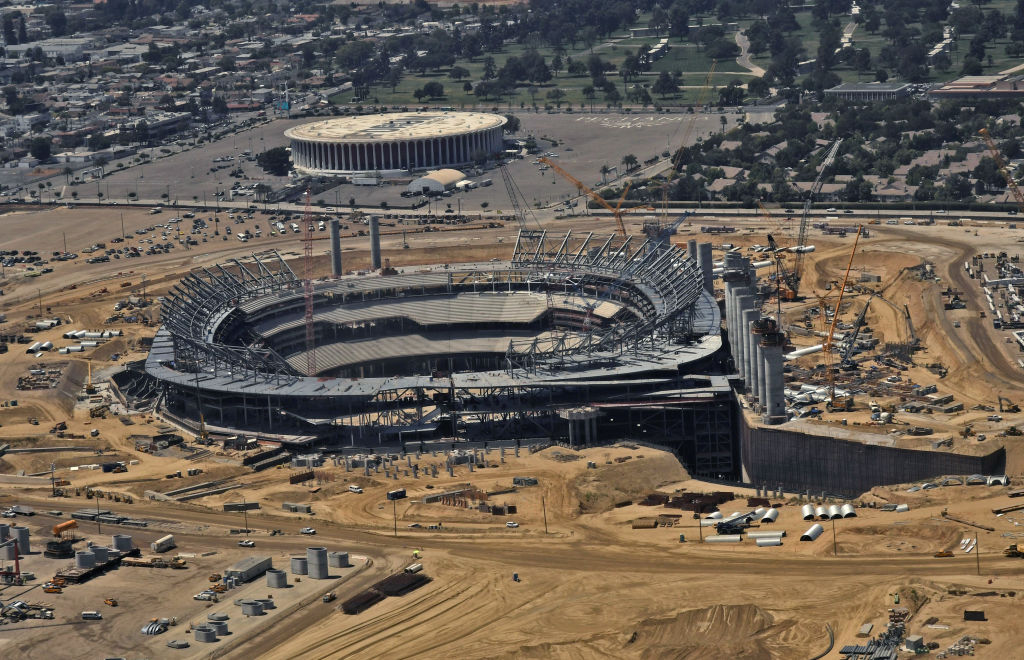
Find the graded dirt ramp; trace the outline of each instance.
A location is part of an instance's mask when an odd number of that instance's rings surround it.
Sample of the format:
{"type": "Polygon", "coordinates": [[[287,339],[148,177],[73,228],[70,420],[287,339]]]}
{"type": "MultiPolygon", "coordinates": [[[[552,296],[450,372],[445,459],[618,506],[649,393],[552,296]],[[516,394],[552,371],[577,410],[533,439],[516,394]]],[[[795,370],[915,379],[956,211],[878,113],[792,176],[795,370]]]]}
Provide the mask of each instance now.
{"type": "MultiPolygon", "coordinates": [[[[765,637],[777,635],[779,627],[770,613],[753,604],[717,605],[705,608],[685,610],[672,617],[646,619],[633,626],[631,632],[603,633],[569,642],[545,644],[520,648],[504,658],[534,659],[549,658],[564,660],[600,657],[633,658],[644,660],[663,660],[760,659],[786,656],[775,653],[765,641],[765,637]]],[[[781,627],[788,627],[793,622],[785,621],[781,627]]]]}
{"type": "Polygon", "coordinates": [[[640,448],[625,462],[608,464],[601,460],[602,454],[589,456],[598,464],[597,469],[586,470],[574,483],[581,513],[597,513],[611,509],[618,502],[640,498],[652,492],[660,485],[690,479],[688,475],[676,456],[663,452],[640,448]]]}

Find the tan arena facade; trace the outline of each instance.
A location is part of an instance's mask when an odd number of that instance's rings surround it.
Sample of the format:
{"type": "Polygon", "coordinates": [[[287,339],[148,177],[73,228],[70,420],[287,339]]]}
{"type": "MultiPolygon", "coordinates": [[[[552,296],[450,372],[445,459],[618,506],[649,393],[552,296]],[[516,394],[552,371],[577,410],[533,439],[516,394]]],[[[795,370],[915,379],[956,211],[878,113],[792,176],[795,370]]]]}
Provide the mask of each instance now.
{"type": "Polygon", "coordinates": [[[368,172],[406,172],[415,170],[455,167],[473,162],[480,155],[489,156],[502,150],[503,128],[508,119],[500,115],[472,112],[401,112],[328,119],[295,126],[285,131],[285,135],[290,141],[293,166],[301,173],[320,175],[350,174],[368,172]]]}

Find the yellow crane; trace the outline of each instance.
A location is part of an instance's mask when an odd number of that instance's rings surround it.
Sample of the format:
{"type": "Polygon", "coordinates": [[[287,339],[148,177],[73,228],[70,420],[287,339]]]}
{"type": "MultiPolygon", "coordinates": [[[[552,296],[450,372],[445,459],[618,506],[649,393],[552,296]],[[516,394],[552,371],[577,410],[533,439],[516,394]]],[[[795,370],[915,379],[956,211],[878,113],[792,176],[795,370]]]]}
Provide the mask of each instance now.
{"type": "MultiPolygon", "coordinates": [[[[833,338],[839,316],[840,308],[845,292],[856,251],[863,227],[858,226],[848,263],[835,306],[832,322],[828,325],[823,344],[823,354],[827,377],[829,401],[829,409],[835,409],[835,380],[832,361],[833,338]]],[[[826,313],[824,299],[820,298],[822,316],[826,313]]]]}
{"type": "Polygon", "coordinates": [[[1015,181],[1012,175],[1007,168],[1001,156],[999,149],[991,137],[987,128],[981,128],[979,133],[984,139],[993,159],[1007,183],[1021,212],[1024,212],[1024,196],[1015,181]]]}
{"type": "Polygon", "coordinates": [[[603,197],[547,157],[543,157],[539,160],[575,186],[580,193],[585,193],[613,215],[617,224],[617,228],[620,235],[625,236],[626,232],[624,223],[622,219],[622,214],[636,209],[621,209],[632,182],[627,182],[622,194],[616,205],[612,207],[603,197]]]}

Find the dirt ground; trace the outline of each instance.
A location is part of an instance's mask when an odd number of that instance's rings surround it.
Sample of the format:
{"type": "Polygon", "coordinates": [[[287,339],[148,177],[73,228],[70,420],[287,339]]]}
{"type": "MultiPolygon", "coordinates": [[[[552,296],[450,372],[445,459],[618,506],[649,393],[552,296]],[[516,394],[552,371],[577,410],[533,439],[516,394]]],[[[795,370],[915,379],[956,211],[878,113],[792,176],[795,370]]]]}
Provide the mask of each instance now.
{"type": "MultiPolygon", "coordinates": [[[[58,478],[136,497],[134,505],[103,503],[106,508],[155,522],[146,532],[132,532],[144,542],[169,530],[184,539],[183,550],[218,550],[181,575],[126,568],[58,596],[56,625],[71,631],[83,654],[117,653],[172,657],[164,642],[184,636],[177,630],[144,644],[136,630],[152,616],[188,616],[206,573],[241,555],[229,530],[241,527],[241,514],[221,512],[224,501],[258,500],[263,508],[249,516],[258,551],[285,558],[312,543],[295,533],[303,525],[317,528],[316,543],[366,555],[373,566],[338,592],[342,598],[409,563],[418,548],[431,584],[351,617],[316,602],[287,613],[258,635],[232,638],[222,657],[314,658],[318,657],[715,658],[810,657],[828,649],[827,623],[835,632],[835,648],[855,641],[856,630],[867,621],[881,630],[896,593],[915,607],[909,631],[946,646],[968,632],[992,640],[976,652],[981,657],[1015,657],[1011,621],[1024,591],[1024,560],[1003,558],[1001,549],[1017,540],[1024,515],[993,516],[991,509],[1014,503],[1002,488],[954,486],[908,494],[905,486],[874,490],[861,501],[909,503],[911,512],[899,514],[858,507],[858,517],[836,522],[836,545],[830,530],[810,544],[797,540],[811,523],[800,519],[798,502],[786,499],[775,527],[788,532],[782,547],[700,544],[700,529],[684,516],[676,526],[633,530],[632,519],[678,510],[615,504],[660,489],[723,490],[717,485],[691,481],[675,460],[653,448],[586,449],[577,460],[554,460],[555,448],[517,458],[489,453],[490,467],[471,474],[462,465],[452,477],[389,480],[333,467],[321,485],[288,486],[289,468],[251,475],[234,452],[217,452],[200,463],[136,452],[131,434],[154,435],[160,422],[146,417],[89,419],[87,401],[77,402],[90,356],[95,379],[119,362],[145,357],[139,341],[155,332],[151,325],[105,322],[117,300],[140,289],[144,272],[148,296],[161,296],[188,269],[273,246],[296,258],[302,245],[290,235],[251,244],[216,241],[193,250],[106,264],[56,263],[53,273],[27,280],[8,268],[3,304],[5,333],[20,331],[31,317],[59,315],[66,324],[32,336],[61,346],[66,329],[122,329],[117,346],[80,355],[27,355],[19,344],[0,357],[0,400],[18,399],[18,407],[0,407],[0,442],[16,446],[82,447],[81,451],[4,455],[0,466],[5,474],[46,472],[54,462],[58,478]],[[488,502],[517,506],[516,515],[496,516],[460,507],[420,502],[426,494],[469,482],[484,492],[505,490],[514,476],[536,476],[541,484],[491,496],[488,502]],[[214,479],[229,479],[238,488],[186,504],[141,500],[145,490],[161,491],[214,479]],[[17,391],[13,384],[35,364],[70,364],[56,390],[17,391]],[[77,614],[113,592],[132,606],[95,625],[72,624],[77,614]],[[109,460],[138,460],[124,475],[70,468],[109,460]],[[281,512],[283,500],[312,503],[313,516],[281,512]],[[979,533],[980,576],[975,555],[962,554],[958,543],[979,533]],[[406,486],[410,497],[390,507],[384,492],[406,486]],[[962,609],[985,609],[988,622],[963,622],[962,609]],[[75,437],[57,438],[46,431],[64,419],[75,437]],[[200,476],[168,480],[165,474],[202,466],[200,476]],[[944,518],[942,510],[996,530],[980,529],[944,518]],[[349,482],[363,486],[362,496],[347,492],[349,482]],[[953,558],[934,558],[939,550],[952,550],[953,558]],[[126,645],[110,649],[111,634],[126,645]]],[[[978,315],[980,288],[963,273],[962,262],[978,251],[1012,250],[1019,233],[995,223],[969,228],[873,226],[854,259],[854,271],[878,274],[887,303],[873,300],[867,319],[881,341],[907,341],[906,304],[925,349],[914,356],[916,365],[940,362],[950,369],[945,379],[915,365],[901,375],[955,395],[968,409],[956,415],[900,416],[904,423],[932,426],[973,452],[1006,445],[1010,475],[1024,474],[1024,455],[1014,438],[996,438],[1001,430],[1024,421],[1020,413],[992,423],[972,405],[995,405],[997,393],[1020,402],[1024,397],[1015,348],[978,315]],[[969,309],[943,313],[938,291],[948,285],[966,293],[969,309]],[[934,263],[939,282],[921,281],[905,270],[926,259],[934,263]],[[984,443],[958,436],[966,422],[990,436],[984,443]]],[[[53,209],[2,215],[6,248],[61,250],[65,231],[72,250],[120,233],[120,219],[108,209],[53,209]]],[[[384,251],[395,266],[508,257],[515,229],[497,229],[411,235],[411,249],[401,249],[401,234],[385,235],[384,251]]],[[[807,256],[807,291],[825,292],[828,282],[842,278],[852,241],[811,234],[817,251],[807,256]]],[[[44,628],[22,631],[0,626],[0,646],[35,657],[60,655],[64,638],[44,628]]],[[[83,496],[47,500],[48,487],[0,485],[0,504],[24,503],[67,512],[97,503],[83,496]]],[[[743,231],[713,240],[743,246],[759,243],[776,227],[762,220],[735,220],[743,231]]],[[[364,267],[367,238],[344,238],[346,269],[364,267]]],[[[609,220],[551,220],[552,229],[608,230],[609,220]]],[[[868,297],[858,293],[845,302],[841,320],[852,320],[868,297]]],[[[149,226],[155,217],[126,210],[125,229],[149,226]]],[[[674,240],[706,239],[696,217],[674,240]]],[[[809,301],[785,305],[786,322],[797,323],[809,301]]],[[[38,517],[32,536],[41,543],[53,521],[38,517]]],[[[33,554],[25,565],[43,578],[50,567],[33,554]]],[[[862,423],[868,417],[863,400],[857,411],[840,415],[862,423]]],[[[317,274],[326,274],[325,246],[317,248],[317,274]]],[[[798,346],[820,342],[820,338],[793,336],[798,346]]],[[[739,499],[723,511],[745,510],[739,499]]],[[[441,460],[423,455],[421,465],[441,460]]]]}

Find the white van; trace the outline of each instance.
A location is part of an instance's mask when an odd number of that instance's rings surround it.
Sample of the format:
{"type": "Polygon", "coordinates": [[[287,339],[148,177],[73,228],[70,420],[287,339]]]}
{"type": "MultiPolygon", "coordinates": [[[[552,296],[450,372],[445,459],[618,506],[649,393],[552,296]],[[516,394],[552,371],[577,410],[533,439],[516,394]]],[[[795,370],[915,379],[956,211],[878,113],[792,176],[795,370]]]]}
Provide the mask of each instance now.
{"type": "Polygon", "coordinates": [[[360,487],[354,485],[350,485],[349,487],[348,485],[348,490],[353,493],[359,494],[363,494],[363,489],[360,487]]]}
{"type": "Polygon", "coordinates": [[[154,214],[158,214],[162,212],[162,209],[159,207],[155,207],[150,209],[149,214],[153,215],[154,214]]]}
{"type": "Polygon", "coordinates": [[[83,620],[100,620],[103,618],[101,613],[97,611],[84,611],[80,613],[83,620]]]}
{"type": "Polygon", "coordinates": [[[294,234],[295,233],[299,233],[300,231],[299,226],[295,223],[290,223],[290,227],[294,234]]]}

